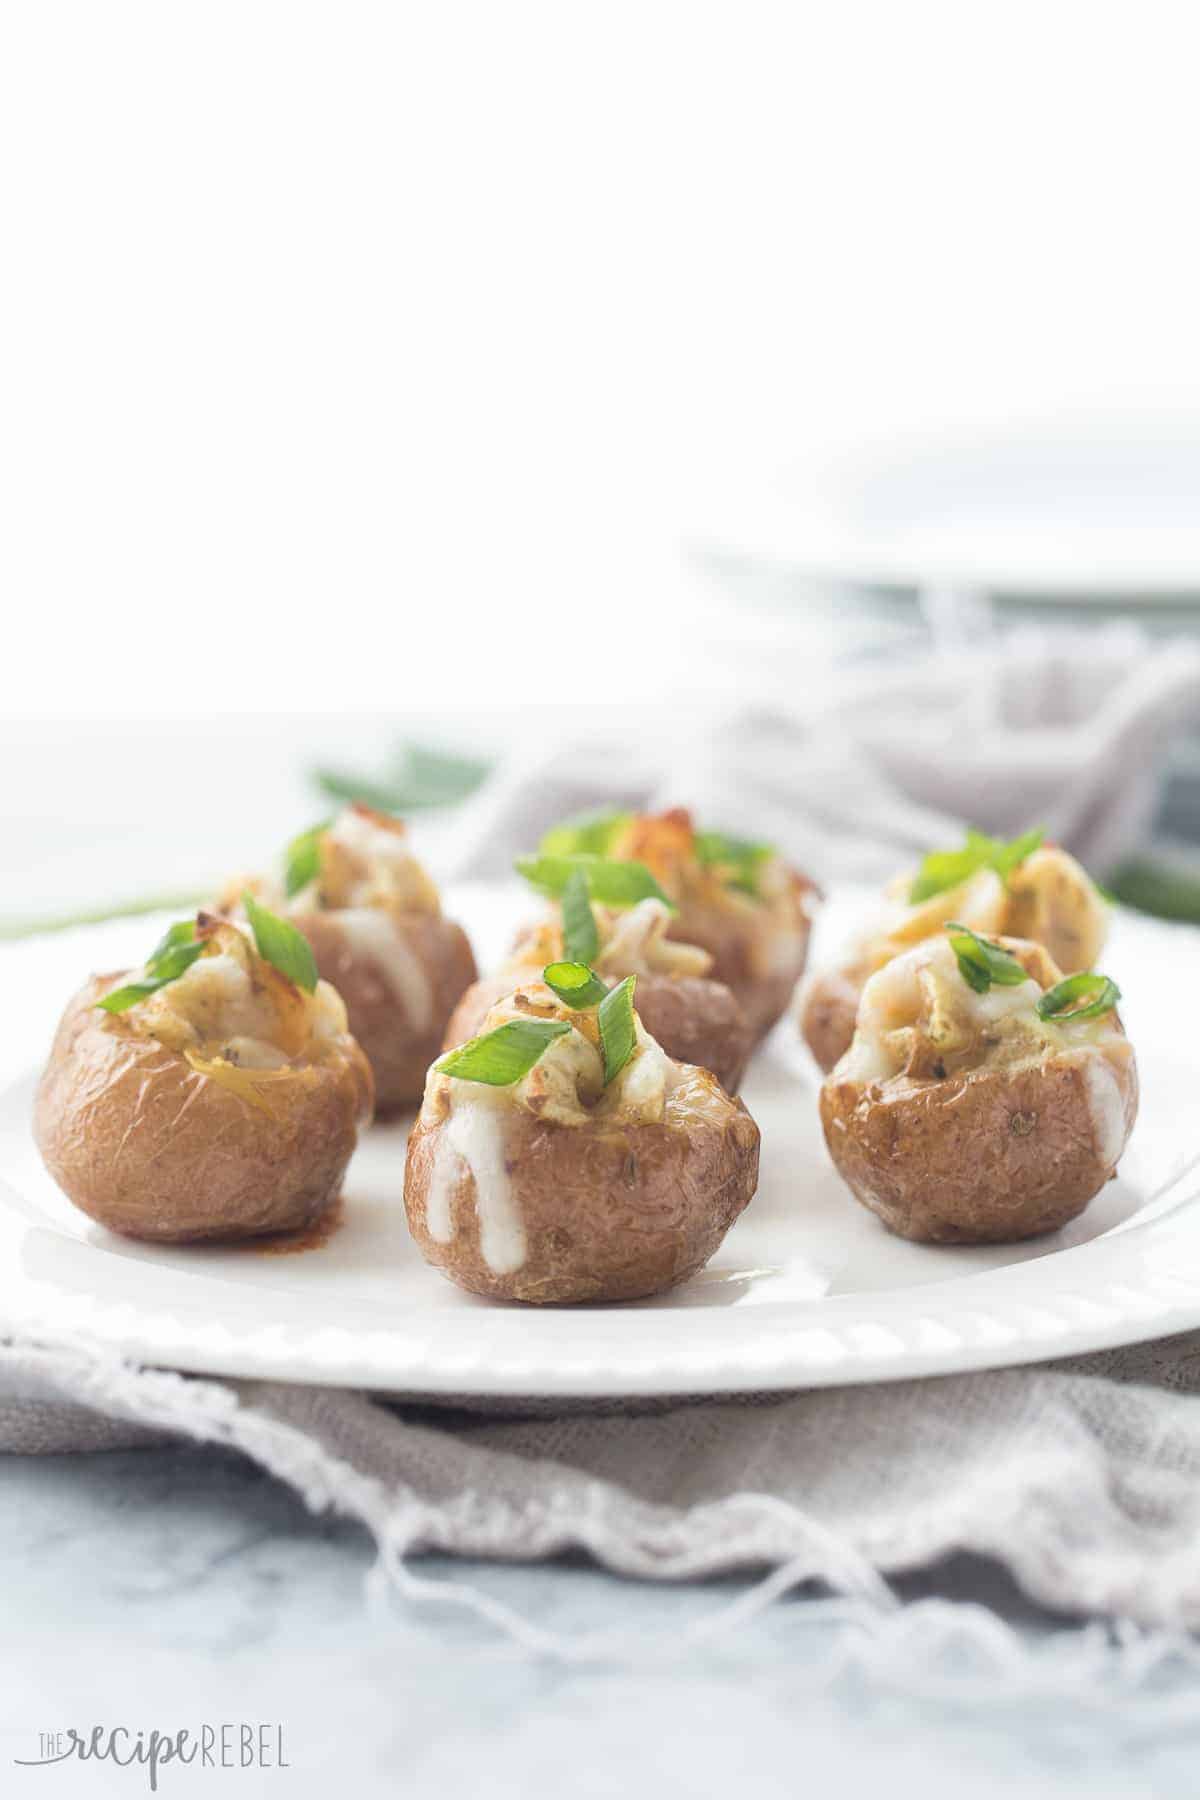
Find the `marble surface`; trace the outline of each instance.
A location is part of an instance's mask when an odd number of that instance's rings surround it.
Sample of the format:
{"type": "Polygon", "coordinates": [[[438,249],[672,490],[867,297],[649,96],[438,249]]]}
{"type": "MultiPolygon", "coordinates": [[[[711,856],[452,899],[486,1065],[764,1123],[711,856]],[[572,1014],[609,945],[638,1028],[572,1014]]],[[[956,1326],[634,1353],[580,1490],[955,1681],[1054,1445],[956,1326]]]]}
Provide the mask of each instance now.
{"type": "MultiPolygon", "coordinates": [[[[38,1756],[38,1733],[124,1724],[132,1732],[247,1721],[281,1727],[286,1769],[161,1769],[158,1793],[445,1796],[718,1795],[722,1789],[771,1798],[836,1783],[839,1795],[1026,1796],[1193,1796],[1200,1739],[1200,1674],[1168,1671],[1133,1698],[1108,1697],[1103,1676],[1075,1701],[981,1693],[977,1670],[951,1656],[919,1699],[877,1668],[831,1666],[835,1628],[806,1595],[783,1600],[718,1643],[639,1666],[548,1663],[515,1650],[490,1627],[447,1606],[410,1612],[371,1585],[372,1549],[356,1526],[310,1516],[290,1492],[235,1456],[187,1448],[0,1461],[0,1794],[138,1794],[150,1791],[145,1769],[101,1763],[22,1767],[14,1759],[38,1756]]],[[[673,1590],[622,1582],[575,1562],[543,1568],[473,1567],[470,1576],[494,1595],[561,1629],[684,1626],[740,1591],[735,1581],[673,1590]]],[[[995,1570],[963,1560],[902,1587],[913,1606],[947,1594],[992,1605],[1053,1668],[1078,1650],[1077,1629],[1033,1611],[995,1570]]],[[[460,1569],[432,1558],[421,1571],[453,1582],[460,1569]]]]}

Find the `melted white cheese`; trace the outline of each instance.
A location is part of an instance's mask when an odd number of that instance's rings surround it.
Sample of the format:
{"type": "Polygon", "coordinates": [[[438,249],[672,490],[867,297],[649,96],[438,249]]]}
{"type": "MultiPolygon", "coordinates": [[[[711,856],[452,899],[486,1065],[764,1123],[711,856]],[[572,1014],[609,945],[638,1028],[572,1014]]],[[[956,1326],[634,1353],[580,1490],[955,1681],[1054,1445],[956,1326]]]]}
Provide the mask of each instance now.
{"type": "Polygon", "coordinates": [[[1084,1063],[1084,1077],[1097,1155],[1107,1168],[1115,1167],[1123,1151],[1126,1137],[1125,1102],[1113,1068],[1102,1054],[1094,1052],[1086,1055],[1084,1063]]]}
{"type": "Polygon", "coordinates": [[[481,1256],[494,1275],[510,1274],[524,1265],[527,1253],[526,1233],[505,1161],[505,1107],[498,1089],[494,1095],[476,1083],[458,1084],[451,1096],[451,1112],[443,1127],[426,1202],[426,1224],[431,1236],[439,1243],[450,1243],[454,1233],[451,1199],[464,1165],[472,1176],[481,1256]]]}
{"type": "Polygon", "coordinates": [[[1043,991],[1036,981],[1030,979],[1017,985],[1008,987],[995,986],[985,994],[978,994],[968,988],[969,998],[966,1003],[966,1012],[979,1027],[994,1025],[1009,1016],[1036,1014],[1036,1008],[1043,991]]]}
{"type": "Polygon", "coordinates": [[[396,924],[387,913],[375,908],[345,908],[336,913],[352,950],[373,962],[380,970],[387,984],[403,1008],[406,1018],[416,1032],[426,1031],[432,1022],[433,996],[428,975],[396,924]]]}

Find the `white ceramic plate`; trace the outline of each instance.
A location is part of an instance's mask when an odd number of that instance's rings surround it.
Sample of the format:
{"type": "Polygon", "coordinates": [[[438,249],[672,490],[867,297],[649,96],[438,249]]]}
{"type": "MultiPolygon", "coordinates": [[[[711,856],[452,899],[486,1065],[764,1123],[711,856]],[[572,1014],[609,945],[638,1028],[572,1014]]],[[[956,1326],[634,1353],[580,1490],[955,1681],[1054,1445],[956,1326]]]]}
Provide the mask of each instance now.
{"type": "MultiPolygon", "coordinates": [[[[1200,1058],[1191,990],[1198,946],[1194,932],[1120,915],[1107,962],[1126,990],[1125,1021],[1137,1045],[1143,1088],[1142,1114],[1118,1178],[1067,1231],[1020,1247],[965,1249],[918,1247],[892,1237],[850,1198],[830,1169],[815,1114],[816,1073],[786,1020],[754,1064],[744,1095],[764,1134],[760,1193],[706,1271],[671,1295],[622,1307],[531,1309],[490,1304],[460,1292],[420,1262],[406,1234],[401,1197],[406,1128],[395,1125],[370,1132],[349,1171],[345,1224],[322,1249],[284,1256],[253,1248],[184,1250],[144,1246],[112,1236],[73,1210],[42,1170],[29,1136],[32,1071],[0,1098],[0,1321],[29,1329],[79,1334],[140,1358],[198,1371],[355,1385],[419,1394],[511,1398],[706,1393],[878,1380],[1009,1364],[1116,1345],[1200,1325],[1200,1058]]],[[[87,967],[116,967],[113,927],[29,947],[22,968],[60,969],[55,1006],[87,967]]],[[[505,938],[515,897],[477,889],[454,895],[454,909],[487,952],[505,938]]],[[[829,953],[865,900],[845,894],[826,908],[816,954],[829,953]]],[[[116,933],[129,961],[155,936],[154,921],[116,933]]]]}
{"type": "Polygon", "coordinates": [[[1200,592],[1200,527],[1194,501],[1200,477],[1200,441],[1165,422],[1113,420],[950,443],[905,443],[831,459],[762,486],[739,503],[726,497],[709,509],[694,536],[698,545],[831,581],[927,590],[937,588],[1036,596],[1041,603],[1080,606],[1117,599],[1138,610],[1152,604],[1194,617],[1200,592]]]}

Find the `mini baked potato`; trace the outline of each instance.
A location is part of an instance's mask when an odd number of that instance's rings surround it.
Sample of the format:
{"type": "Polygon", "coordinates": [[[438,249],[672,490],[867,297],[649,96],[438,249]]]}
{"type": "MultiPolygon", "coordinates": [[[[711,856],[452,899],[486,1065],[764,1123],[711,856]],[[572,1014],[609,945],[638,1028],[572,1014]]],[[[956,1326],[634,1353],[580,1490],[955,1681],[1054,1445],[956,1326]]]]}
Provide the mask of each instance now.
{"type": "Polygon", "coordinates": [[[709,976],[729,988],[744,1012],[753,1047],[785,1012],[805,964],[812,919],[818,897],[814,883],[786,863],[771,846],[696,828],[687,809],[675,808],[655,816],[612,812],[566,823],[549,831],[541,844],[542,859],[582,856],[644,865],[675,909],[666,932],[671,939],[707,951],[712,959],[709,976]]]}
{"type": "Polygon", "coordinates": [[[304,941],[285,922],[257,909],[257,943],[233,923],[202,915],[173,927],[144,968],[133,976],[96,976],[68,1003],[35,1099],[34,1131],[46,1167],[72,1202],[100,1224],[132,1238],[183,1243],[307,1229],[337,1200],[346,1167],[372,1106],[371,1069],[346,1027],[345,1008],[334,989],[319,980],[304,941]]]}
{"type": "MultiPolygon", "coordinates": [[[[422,1108],[410,1137],[404,1191],[409,1228],[424,1258],[461,1286],[492,1298],[542,1304],[636,1299],[683,1282],[707,1262],[756,1190],[759,1131],[740,1101],[730,1099],[709,1071],[673,1062],[647,1033],[632,1007],[633,976],[611,991],[585,968],[589,990],[567,1004],[547,982],[529,981],[490,1009],[484,1034],[446,1055],[430,1072],[422,1108]]],[[[582,964],[559,964],[557,970],[581,970],[582,964]]]]}
{"type": "Polygon", "coordinates": [[[799,1012],[802,1033],[818,1065],[827,1073],[847,1050],[853,1037],[859,998],[869,976],[907,948],[941,932],[947,920],[956,919],[982,933],[1014,937],[1042,944],[1065,975],[1093,969],[1103,949],[1108,929],[1108,907],[1083,867],[1062,847],[1045,845],[1036,831],[1005,845],[972,830],[962,851],[934,852],[916,873],[900,876],[891,884],[885,909],[835,966],[815,971],[802,990],[799,1012]]]}
{"type": "Polygon", "coordinates": [[[985,938],[956,923],[886,963],[864,986],[853,1043],[821,1087],[820,1110],[826,1142],[838,1171],[858,1200],[903,1238],[949,1244],[1017,1241],[1057,1229],[1079,1213],[1114,1173],[1137,1114],[1138,1088],[1135,1058],[1115,1009],[1119,990],[1105,977],[1083,973],[1064,980],[1044,947],[1017,939],[985,938]]]}
{"type": "Polygon", "coordinates": [[[380,1117],[419,1102],[427,1068],[440,1049],[451,1011],[478,974],[471,946],[461,926],[443,916],[437,889],[412,853],[403,824],[391,816],[354,803],[329,824],[301,834],[288,848],[281,880],[261,878],[231,883],[217,904],[220,910],[235,912],[246,888],[289,917],[311,944],[321,976],[335,986],[345,1002],[350,1030],[371,1063],[380,1117]]]}
{"type": "MultiPolygon", "coordinates": [[[[600,904],[590,908],[595,930],[592,966],[610,988],[631,974],[636,975],[638,1012],[645,1029],[671,1059],[711,1070],[727,1093],[736,1094],[751,1048],[749,1029],[738,1001],[724,984],[708,977],[713,959],[706,950],[667,938],[671,912],[663,901],[648,895],[623,912],[600,904]]],[[[462,998],[450,1021],[444,1041],[448,1049],[478,1034],[492,1005],[507,995],[521,978],[536,979],[542,968],[566,956],[562,914],[557,904],[548,918],[522,930],[502,970],[475,983],[462,998]]]]}

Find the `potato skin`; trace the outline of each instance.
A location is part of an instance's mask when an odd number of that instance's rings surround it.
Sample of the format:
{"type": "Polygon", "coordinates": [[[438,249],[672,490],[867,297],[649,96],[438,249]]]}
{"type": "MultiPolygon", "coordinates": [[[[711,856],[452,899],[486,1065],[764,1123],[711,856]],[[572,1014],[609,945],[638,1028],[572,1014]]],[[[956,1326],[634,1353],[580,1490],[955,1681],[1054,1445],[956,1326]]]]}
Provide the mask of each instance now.
{"type": "MultiPolygon", "coordinates": [[[[727,1094],[737,1094],[751,1048],[750,1032],[741,1007],[727,987],[708,978],[639,973],[636,986],[637,1010],[647,1031],[673,1060],[710,1070],[727,1094]]],[[[511,971],[480,979],[463,995],[447,1026],[443,1049],[450,1049],[478,1034],[491,1008],[521,984],[521,973],[511,971]]]]}
{"type": "Polygon", "coordinates": [[[337,989],[346,1005],[349,1029],[370,1062],[375,1084],[376,1115],[383,1117],[420,1103],[428,1067],[440,1052],[447,1023],[458,1000],[477,978],[477,968],[469,940],[459,924],[438,915],[412,915],[395,921],[397,929],[429,978],[432,991],[431,1021],[426,1029],[414,1030],[383,969],[369,954],[352,943],[336,911],[295,914],[293,922],[312,946],[320,976],[337,989]]]}
{"type": "Polygon", "coordinates": [[[419,1117],[410,1137],[404,1191],[409,1228],[422,1256],[460,1286],[490,1298],[540,1304],[633,1300],[653,1294],[686,1280],[708,1261],[754,1193],[758,1176],[759,1130],[741,1102],[728,1099],[705,1070],[683,1070],[702,1101],[679,1123],[558,1125],[514,1106],[506,1120],[505,1162],[526,1230],[527,1258],[517,1271],[496,1275],[480,1254],[474,1174],[460,1158],[450,1198],[453,1234],[447,1244],[434,1239],[427,1229],[426,1206],[446,1122],[419,1117]]]}
{"type": "Polygon", "coordinates": [[[814,972],[801,997],[799,1019],[802,1034],[815,1060],[825,1074],[832,1069],[852,1044],[863,983],[844,969],[831,968],[814,972]]]}
{"type": "Polygon", "coordinates": [[[216,1081],[193,1070],[184,1057],[94,1008],[112,978],[96,977],[68,1003],[34,1102],[34,1135],[46,1167],[72,1202],[97,1222],[120,1234],[150,1241],[183,1243],[243,1238],[313,1226],[337,1196],[361,1126],[370,1120],[373,1090],[370,1069],[358,1045],[346,1037],[343,1051],[305,1074],[269,1116],[216,1081]]]}
{"type": "Polygon", "coordinates": [[[669,939],[699,946],[714,958],[709,978],[726,985],[740,1004],[751,1036],[752,1047],[761,1041],[786,1010],[806,964],[811,925],[807,915],[798,912],[795,928],[782,926],[765,912],[735,910],[695,901],[684,902],[666,930],[669,939]]]}
{"type": "MultiPolygon", "coordinates": [[[[1077,1216],[1113,1174],[1116,1160],[1104,1160],[1097,1145],[1087,1085],[1087,1056],[1103,1052],[1059,1052],[1040,1062],[1011,1070],[975,1069],[944,1081],[920,1081],[901,1076],[880,1085],[828,1080],[821,1089],[820,1110],[826,1142],[836,1167],[857,1199],[898,1235],[917,1241],[957,1244],[1017,1241],[1055,1230],[1077,1216]]],[[[1125,1116],[1125,1140],[1136,1117],[1138,1090],[1136,1066],[1131,1052],[1127,1058],[1103,1057],[1118,1084],[1125,1116]]]]}

